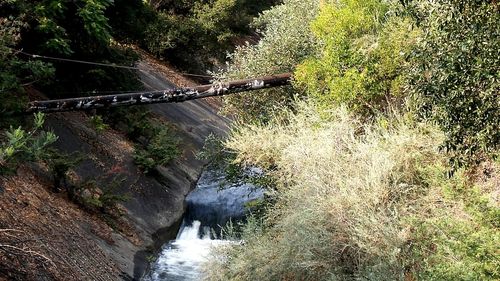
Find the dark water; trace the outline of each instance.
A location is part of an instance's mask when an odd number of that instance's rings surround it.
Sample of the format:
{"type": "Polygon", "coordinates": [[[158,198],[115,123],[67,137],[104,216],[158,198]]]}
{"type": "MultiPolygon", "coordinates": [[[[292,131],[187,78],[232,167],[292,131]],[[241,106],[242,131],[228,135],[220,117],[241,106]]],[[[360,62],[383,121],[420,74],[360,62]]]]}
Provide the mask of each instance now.
{"type": "Polygon", "coordinates": [[[210,252],[214,247],[238,242],[218,239],[220,231],[220,226],[224,226],[229,220],[236,221],[243,218],[247,212],[246,203],[263,197],[263,191],[249,184],[244,184],[236,186],[226,186],[221,188],[224,178],[221,173],[214,171],[205,171],[198,182],[196,188],[186,197],[187,209],[183,222],[176,239],[167,243],[153,265],[151,271],[143,280],[150,281],[158,281],[162,280],[174,281],[199,280],[203,277],[201,271],[201,266],[210,256],[210,252]]]}

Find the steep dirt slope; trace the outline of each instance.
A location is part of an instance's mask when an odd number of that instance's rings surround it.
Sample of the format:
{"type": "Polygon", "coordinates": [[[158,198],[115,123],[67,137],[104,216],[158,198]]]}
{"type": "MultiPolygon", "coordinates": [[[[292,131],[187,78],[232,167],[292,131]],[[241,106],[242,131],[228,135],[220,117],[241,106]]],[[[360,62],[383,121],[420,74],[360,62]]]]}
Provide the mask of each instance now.
{"type": "Polygon", "coordinates": [[[29,168],[21,168],[16,176],[2,182],[2,191],[0,197],[0,230],[0,244],[5,245],[0,254],[0,279],[15,280],[113,280],[120,276],[120,270],[115,263],[94,240],[101,240],[112,245],[113,241],[111,237],[112,229],[97,218],[78,208],[61,195],[56,195],[47,188],[47,183],[29,168]]]}

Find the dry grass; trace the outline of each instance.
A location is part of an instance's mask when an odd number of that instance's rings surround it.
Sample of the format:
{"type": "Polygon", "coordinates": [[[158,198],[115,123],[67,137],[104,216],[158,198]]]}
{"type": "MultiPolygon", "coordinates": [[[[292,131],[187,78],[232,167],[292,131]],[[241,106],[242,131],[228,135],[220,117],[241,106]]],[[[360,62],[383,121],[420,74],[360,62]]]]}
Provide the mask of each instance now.
{"type": "Polygon", "coordinates": [[[249,231],[244,235],[245,245],[222,250],[219,255],[226,262],[216,262],[210,265],[209,280],[401,280],[413,277],[413,269],[416,265],[415,257],[409,245],[413,243],[411,218],[437,218],[441,215],[450,215],[458,219],[469,220],[463,206],[445,199],[441,188],[444,183],[454,185],[453,181],[447,181],[443,164],[447,158],[437,150],[443,139],[442,134],[431,126],[413,122],[397,114],[389,120],[382,119],[373,124],[365,124],[350,115],[347,110],[340,108],[326,114],[319,114],[312,106],[302,105],[298,114],[289,114],[281,121],[272,122],[268,125],[239,126],[225,145],[239,154],[236,161],[244,165],[261,167],[278,179],[279,200],[268,212],[263,231],[249,231]]]}

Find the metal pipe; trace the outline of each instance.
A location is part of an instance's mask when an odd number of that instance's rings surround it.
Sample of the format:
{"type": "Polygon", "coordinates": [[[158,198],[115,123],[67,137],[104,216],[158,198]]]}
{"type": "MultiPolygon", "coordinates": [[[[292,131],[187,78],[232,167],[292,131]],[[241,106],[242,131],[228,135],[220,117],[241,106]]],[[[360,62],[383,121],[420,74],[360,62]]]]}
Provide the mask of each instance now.
{"type": "Polygon", "coordinates": [[[57,112],[83,110],[102,108],[159,103],[166,103],[181,102],[214,96],[219,96],[241,92],[281,86],[290,84],[291,74],[289,73],[260,77],[252,79],[239,80],[198,86],[185,88],[175,88],[170,90],[123,94],[94,96],[64,99],[30,102],[26,113],[43,112],[57,112]]]}

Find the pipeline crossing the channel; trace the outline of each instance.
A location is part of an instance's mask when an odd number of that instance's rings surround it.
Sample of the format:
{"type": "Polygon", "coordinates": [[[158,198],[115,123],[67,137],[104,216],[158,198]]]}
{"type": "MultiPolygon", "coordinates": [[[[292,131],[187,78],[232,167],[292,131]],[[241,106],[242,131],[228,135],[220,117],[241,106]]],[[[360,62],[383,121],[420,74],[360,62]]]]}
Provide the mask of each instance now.
{"type": "Polygon", "coordinates": [[[260,77],[249,79],[220,82],[211,84],[192,87],[185,87],[156,91],[121,94],[93,96],[62,99],[29,102],[26,113],[45,112],[43,113],[85,110],[123,106],[140,105],[158,103],[175,103],[209,97],[225,95],[268,88],[284,86],[290,84],[291,78],[291,73],[280,74],[260,77]]]}

